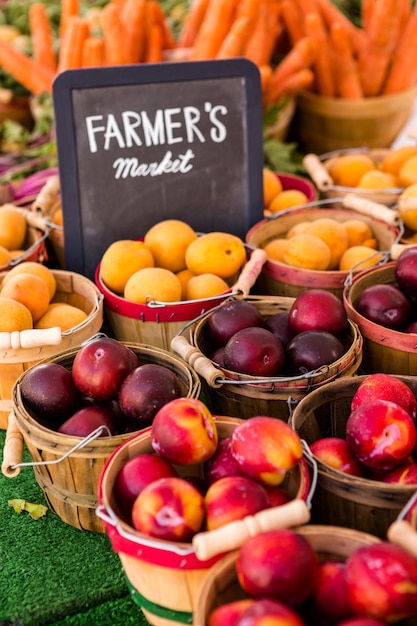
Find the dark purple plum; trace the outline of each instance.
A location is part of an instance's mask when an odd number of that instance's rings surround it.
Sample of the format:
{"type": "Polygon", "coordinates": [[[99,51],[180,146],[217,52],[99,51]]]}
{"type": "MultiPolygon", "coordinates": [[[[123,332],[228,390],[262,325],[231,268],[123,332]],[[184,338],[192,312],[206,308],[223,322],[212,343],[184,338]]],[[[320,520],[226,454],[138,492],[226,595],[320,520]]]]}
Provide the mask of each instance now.
{"type": "Polygon", "coordinates": [[[275,376],[279,374],[284,366],[285,362],[285,351],[283,346],[279,339],[270,331],[264,328],[256,327],[250,327],[237,332],[229,340],[224,349],[224,364],[226,369],[237,372],[259,377],[270,376],[275,376]]]}
{"type": "Polygon", "coordinates": [[[403,331],[412,320],[412,307],[410,302],[406,295],[396,286],[389,284],[376,284],[368,287],[363,290],[355,301],[354,306],[357,312],[367,319],[386,328],[399,331],[403,331]]]}
{"type": "Polygon", "coordinates": [[[264,327],[264,320],[258,309],[252,303],[242,300],[233,300],[223,304],[218,308],[212,312],[207,321],[207,328],[210,341],[214,347],[219,346],[225,346],[229,339],[238,331],[250,327],[264,327]]]}
{"type": "Polygon", "coordinates": [[[312,330],[299,333],[292,339],[286,349],[288,366],[293,375],[301,375],[319,368],[325,365],[329,365],[340,358],[346,350],[340,340],[334,335],[326,331],[318,330],[312,330]]]}

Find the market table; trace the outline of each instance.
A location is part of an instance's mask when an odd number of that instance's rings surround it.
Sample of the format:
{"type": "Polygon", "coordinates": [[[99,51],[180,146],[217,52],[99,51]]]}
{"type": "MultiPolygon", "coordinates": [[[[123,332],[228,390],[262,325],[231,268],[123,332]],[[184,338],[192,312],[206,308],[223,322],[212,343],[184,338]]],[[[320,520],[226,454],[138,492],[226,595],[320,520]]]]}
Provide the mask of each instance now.
{"type": "MultiPolygon", "coordinates": [[[[0,514],[2,522],[0,533],[0,557],[2,565],[0,576],[0,623],[4,626],[15,624],[22,626],[89,626],[97,624],[101,626],[144,626],[148,624],[139,608],[130,597],[123,570],[118,557],[112,550],[109,540],[105,534],[81,531],[65,523],[49,509],[44,517],[35,520],[25,511],[17,514],[7,501],[14,499],[22,499],[35,504],[46,504],[43,492],[35,480],[33,468],[23,466],[19,475],[13,478],[0,475],[0,514]]],[[[0,447],[4,447],[5,431],[0,431],[0,447]]],[[[30,455],[25,448],[23,462],[31,461],[30,455]]]]}

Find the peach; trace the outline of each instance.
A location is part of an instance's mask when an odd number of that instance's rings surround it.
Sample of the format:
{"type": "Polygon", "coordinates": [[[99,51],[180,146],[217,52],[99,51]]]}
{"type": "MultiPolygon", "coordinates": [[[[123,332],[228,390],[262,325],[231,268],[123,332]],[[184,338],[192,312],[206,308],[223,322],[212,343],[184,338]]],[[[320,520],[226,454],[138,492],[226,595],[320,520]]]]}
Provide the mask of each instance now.
{"type": "Polygon", "coordinates": [[[285,477],[287,471],[295,467],[302,457],[303,449],[300,437],[289,425],[280,419],[264,416],[255,416],[238,425],[232,433],[232,453],[242,471],[262,484],[269,486],[275,486],[281,484],[285,477]]]}
{"type": "Polygon", "coordinates": [[[377,469],[391,469],[401,464],[412,452],[416,443],[416,430],[414,422],[408,413],[397,404],[384,400],[376,400],[361,405],[351,412],[346,423],[346,438],[348,443],[360,462],[369,467],[377,469]]]}
{"type": "Polygon", "coordinates": [[[271,507],[279,506],[287,503],[291,501],[292,499],[288,492],[284,488],[280,487],[266,487],[266,491],[268,495],[271,507]]]}
{"type": "Polygon", "coordinates": [[[248,598],[243,598],[245,599],[231,601],[213,610],[208,617],[207,626],[236,626],[237,620],[250,605],[254,603],[254,599],[248,598]]]}
{"type": "Polygon", "coordinates": [[[346,562],[346,569],[345,576],[349,599],[355,615],[393,622],[417,614],[417,560],[404,549],[386,541],[357,548],[346,562]]]}
{"type": "Polygon", "coordinates": [[[233,521],[240,520],[248,516],[253,515],[260,511],[270,507],[270,501],[267,493],[264,487],[250,478],[242,476],[228,476],[215,481],[208,489],[205,498],[206,518],[207,530],[213,530],[233,521]]]}
{"type": "Polygon", "coordinates": [[[291,529],[280,529],[260,533],[247,539],[238,552],[236,563],[236,570],[239,582],[248,595],[255,598],[270,597],[293,606],[300,605],[312,596],[317,584],[318,568],[318,559],[312,546],[304,536],[291,529]]]}
{"type": "Polygon", "coordinates": [[[412,390],[405,382],[393,375],[384,373],[375,373],[369,375],[361,382],[352,399],[351,406],[352,411],[362,404],[373,400],[384,399],[398,404],[404,408],[415,421],[417,413],[417,401],[412,390]]]}
{"type": "Polygon", "coordinates": [[[141,454],[127,460],[119,470],[114,486],[116,500],[121,509],[130,512],[136,498],[147,485],[154,481],[164,477],[177,476],[177,472],[174,468],[168,461],[157,455],[153,454],[141,454]]]}
{"type": "Polygon", "coordinates": [[[204,508],[204,499],[200,492],[189,482],[179,477],[166,477],[152,482],[143,489],[134,502],[132,510],[132,521],[135,528],[144,534],[161,539],[172,541],[189,541],[202,527],[205,513],[204,508]]]}
{"type": "Polygon", "coordinates": [[[231,452],[231,445],[232,439],[231,436],[218,441],[217,449],[213,455],[204,465],[204,472],[207,482],[211,484],[220,479],[229,476],[242,476],[243,474],[231,452]]]}
{"type": "Polygon", "coordinates": [[[345,562],[336,560],[325,560],[319,564],[317,587],[313,595],[312,605],[315,615],[320,623],[338,623],[342,620],[353,616],[353,612],[349,600],[347,592],[347,587],[345,579],[345,562]]]}
{"type": "Polygon", "coordinates": [[[353,476],[362,477],[365,475],[364,469],[353,452],[345,439],[334,437],[324,437],[310,444],[310,449],[314,456],[325,464],[334,469],[353,476]]]}
{"type": "Polygon", "coordinates": [[[417,462],[405,464],[395,468],[383,477],[383,482],[389,483],[393,483],[405,485],[417,485],[417,462]]]}
{"type": "Polygon", "coordinates": [[[159,454],[175,464],[186,465],[205,462],[213,455],[217,448],[218,442],[218,435],[216,423],[211,413],[204,403],[198,399],[182,397],[172,400],[161,407],[154,417],[151,428],[151,440],[153,449],[159,454]]]}
{"type": "Polygon", "coordinates": [[[237,621],[236,626],[300,626],[304,626],[304,622],[297,613],[284,603],[270,598],[264,598],[256,600],[245,610],[237,621]]]}

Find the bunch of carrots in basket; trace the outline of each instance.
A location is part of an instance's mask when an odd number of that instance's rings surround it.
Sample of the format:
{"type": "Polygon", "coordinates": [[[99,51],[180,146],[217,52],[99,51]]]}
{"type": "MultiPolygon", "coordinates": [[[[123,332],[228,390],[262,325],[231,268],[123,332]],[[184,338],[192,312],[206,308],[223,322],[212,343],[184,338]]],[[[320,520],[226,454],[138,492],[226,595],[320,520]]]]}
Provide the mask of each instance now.
{"type": "Polygon", "coordinates": [[[35,2],[28,7],[32,50],[30,55],[15,48],[12,42],[0,40],[0,66],[35,96],[52,90],[52,83],[57,74],[68,69],[167,61],[169,51],[173,59],[180,50],[188,61],[246,57],[259,67],[265,109],[281,101],[283,96],[290,96],[306,89],[327,97],[360,98],[401,92],[415,86],[417,79],[417,6],[410,0],[363,0],[361,4],[361,26],[357,26],[330,0],[192,0],[179,33],[175,38],[161,3],[156,0],[111,0],[96,12],[94,21],[80,12],[79,0],[60,0],[61,16],[58,36],[54,36],[43,2],[35,2]]]}

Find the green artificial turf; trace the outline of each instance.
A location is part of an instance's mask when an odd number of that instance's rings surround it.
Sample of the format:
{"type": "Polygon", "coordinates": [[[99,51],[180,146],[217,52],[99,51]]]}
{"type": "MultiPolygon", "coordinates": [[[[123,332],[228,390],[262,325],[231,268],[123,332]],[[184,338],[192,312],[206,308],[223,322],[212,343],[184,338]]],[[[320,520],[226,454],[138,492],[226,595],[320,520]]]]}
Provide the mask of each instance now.
{"type": "MultiPolygon", "coordinates": [[[[82,531],[67,524],[49,510],[45,516],[37,520],[32,519],[27,512],[16,513],[7,502],[12,499],[22,499],[28,502],[46,505],[43,490],[37,485],[32,467],[23,467],[17,477],[11,478],[0,475],[0,622],[1,626],[40,626],[54,624],[61,626],[127,626],[131,624],[144,626],[148,624],[139,608],[131,598],[123,570],[118,555],[113,551],[108,537],[104,534],[82,531]]],[[[4,447],[5,431],[0,431],[0,448],[4,447]]],[[[31,461],[26,449],[23,461],[31,461]]]]}

